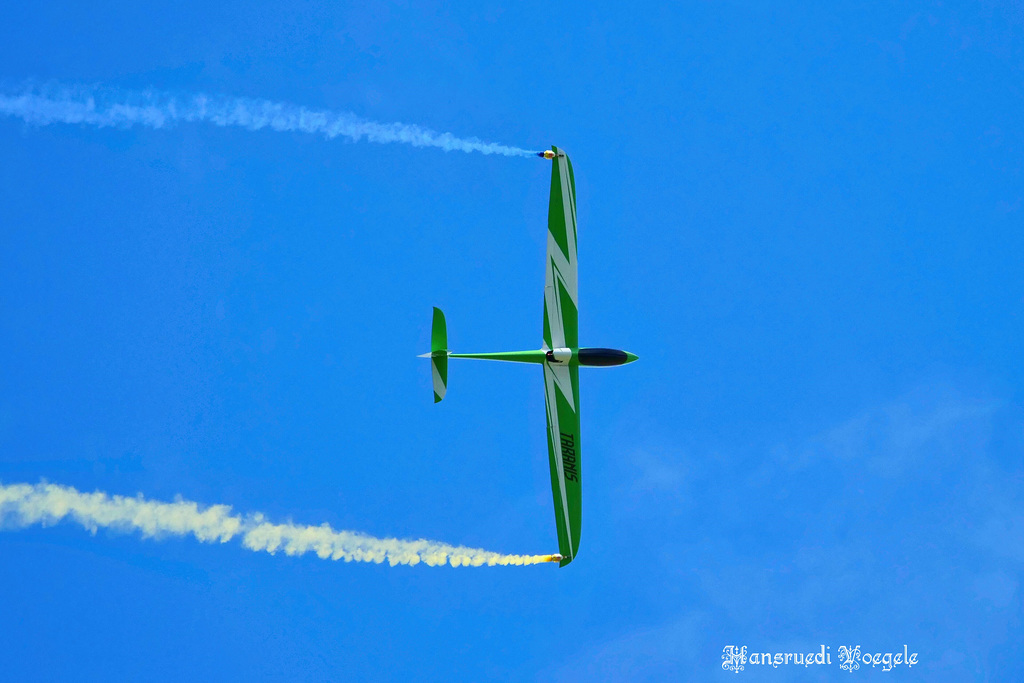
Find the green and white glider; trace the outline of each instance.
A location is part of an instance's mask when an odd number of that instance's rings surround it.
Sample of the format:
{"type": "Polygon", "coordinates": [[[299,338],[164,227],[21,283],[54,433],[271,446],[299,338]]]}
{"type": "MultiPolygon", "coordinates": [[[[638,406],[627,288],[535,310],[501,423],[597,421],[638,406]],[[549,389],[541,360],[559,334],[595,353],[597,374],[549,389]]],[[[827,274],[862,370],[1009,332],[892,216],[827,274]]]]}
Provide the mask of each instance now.
{"type": "Polygon", "coordinates": [[[543,369],[548,432],[548,446],[559,554],[553,557],[563,566],[571,562],[578,553],[581,525],[581,444],[579,410],[579,366],[617,366],[634,361],[638,356],[624,351],[604,348],[580,348],[578,342],[577,240],[576,201],[572,164],[565,152],[555,146],[537,155],[553,161],[548,220],[547,258],[544,298],[543,344],[540,350],[488,353],[454,353],[448,350],[445,318],[440,309],[434,307],[430,354],[433,382],[434,402],[440,402],[446,394],[448,358],[465,358],[540,364],[543,369]]]}

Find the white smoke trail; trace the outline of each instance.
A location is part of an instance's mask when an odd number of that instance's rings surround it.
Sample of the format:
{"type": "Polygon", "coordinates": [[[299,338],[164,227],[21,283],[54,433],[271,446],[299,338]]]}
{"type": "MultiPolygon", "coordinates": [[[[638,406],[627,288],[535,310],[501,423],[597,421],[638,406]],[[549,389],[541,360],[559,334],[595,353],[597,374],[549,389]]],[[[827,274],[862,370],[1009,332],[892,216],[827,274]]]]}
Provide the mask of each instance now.
{"type": "Polygon", "coordinates": [[[93,87],[48,85],[43,87],[25,87],[16,92],[0,88],[0,114],[21,118],[31,124],[44,125],[52,123],[86,124],[101,127],[128,127],[136,125],[157,129],[180,122],[203,122],[252,130],[267,128],[278,131],[318,134],[330,139],[341,137],[356,141],[364,139],[378,143],[403,143],[418,147],[434,147],[449,151],[475,152],[511,156],[528,156],[536,153],[524,149],[482,141],[476,138],[463,138],[406,123],[380,123],[364,119],[352,113],[315,110],[292,104],[253,99],[199,94],[179,96],[154,91],[128,92],[93,87]]]}
{"type": "Polygon", "coordinates": [[[179,499],[172,503],[147,500],[140,495],[133,498],[99,492],[83,493],[71,487],[46,483],[0,485],[0,529],[19,528],[34,524],[51,525],[67,519],[76,522],[94,533],[101,527],[127,531],[138,531],[145,537],[193,535],[200,542],[227,542],[239,535],[244,548],[274,554],[280,550],[289,555],[300,555],[311,552],[323,559],[410,565],[417,564],[463,566],[529,565],[561,560],[558,555],[512,555],[424,540],[410,541],[391,538],[381,539],[358,532],[333,530],[327,523],[317,526],[269,523],[258,513],[245,518],[232,514],[230,506],[216,505],[201,509],[197,503],[179,499]]]}

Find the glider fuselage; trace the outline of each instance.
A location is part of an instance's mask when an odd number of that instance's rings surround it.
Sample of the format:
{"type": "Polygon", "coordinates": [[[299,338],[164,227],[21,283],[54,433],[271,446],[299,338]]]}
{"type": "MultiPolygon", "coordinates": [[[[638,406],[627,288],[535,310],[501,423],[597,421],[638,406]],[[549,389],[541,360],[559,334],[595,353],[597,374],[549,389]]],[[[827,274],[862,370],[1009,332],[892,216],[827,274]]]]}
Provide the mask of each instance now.
{"type": "Polygon", "coordinates": [[[505,352],[469,353],[448,353],[449,358],[458,358],[530,363],[549,363],[557,365],[576,365],[592,367],[606,367],[627,364],[637,359],[637,355],[621,350],[595,347],[591,348],[570,349],[566,348],[557,349],[505,352]]]}

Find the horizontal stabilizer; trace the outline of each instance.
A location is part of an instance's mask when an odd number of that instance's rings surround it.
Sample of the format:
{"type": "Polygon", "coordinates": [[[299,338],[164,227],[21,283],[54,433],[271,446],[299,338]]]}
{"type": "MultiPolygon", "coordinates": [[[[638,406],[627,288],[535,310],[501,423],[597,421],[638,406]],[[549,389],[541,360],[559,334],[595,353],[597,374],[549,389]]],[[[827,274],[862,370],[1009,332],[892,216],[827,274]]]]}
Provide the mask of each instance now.
{"type": "Polygon", "coordinates": [[[434,403],[440,402],[445,397],[447,382],[448,358],[446,323],[443,312],[438,308],[434,306],[431,336],[431,351],[430,355],[434,397],[434,403]]]}

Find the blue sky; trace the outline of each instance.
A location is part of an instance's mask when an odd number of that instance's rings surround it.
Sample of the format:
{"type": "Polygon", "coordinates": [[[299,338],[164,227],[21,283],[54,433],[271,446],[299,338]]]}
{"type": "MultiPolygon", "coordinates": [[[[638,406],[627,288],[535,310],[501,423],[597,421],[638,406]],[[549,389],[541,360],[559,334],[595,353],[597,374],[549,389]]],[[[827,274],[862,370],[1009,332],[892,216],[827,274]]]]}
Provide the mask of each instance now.
{"type": "MultiPolygon", "coordinates": [[[[635,365],[582,372],[584,527],[579,558],[568,567],[396,567],[254,553],[237,543],[209,544],[59,524],[0,533],[0,653],[6,675],[18,680],[655,680],[676,679],[819,680],[884,674],[828,667],[721,669],[725,645],[781,653],[858,644],[867,652],[918,651],[919,665],[885,674],[903,680],[1005,680],[1023,658],[1024,452],[1022,82],[1024,11],[1020,3],[902,3],[898,6],[694,3],[624,9],[613,4],[477,3],[466,9],[424,3],[252,3],[31,3],[7,9],[0,30],[0,92],[46,83],[262,98],[534,149],[557,143],[573,156],[579,208],[581,340],[638,353],[635,365]]],[[[433,406],[426,362],[431,305],[445,309],[453,350],[529,349],[540,345],[548,162],[191,123],[158,129],[29,124],[9,115],[0,119],[0,482],[52,482],[87,491],[224,505],[272,519],[524,554],[555,550],[540,378],[533,368],[480,363],[452,364],[446,401],[433,406]]]]}

